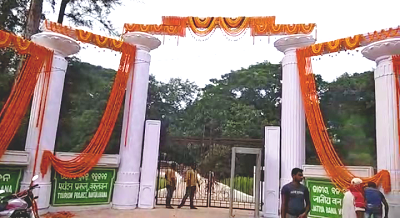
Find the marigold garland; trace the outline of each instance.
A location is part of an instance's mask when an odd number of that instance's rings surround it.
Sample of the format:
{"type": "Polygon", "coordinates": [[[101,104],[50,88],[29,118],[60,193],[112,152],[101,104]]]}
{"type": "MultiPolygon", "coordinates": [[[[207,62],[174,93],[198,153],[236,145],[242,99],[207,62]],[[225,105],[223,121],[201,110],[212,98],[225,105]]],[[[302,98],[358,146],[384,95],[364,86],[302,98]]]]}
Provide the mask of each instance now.
{"type": "Polygon", "coordinates": [[[299,34],[310,34],[314,29],[317,24],[275,24],[275,16],[269,17],[240,17],[236,18],[216,17],[208,17],[204,18],[194,17],[162,17],[163,24],[159,25],[129,24],[125,24],[124,27],[125,32],[144,32],[152,34],[167,35],[174,35],[184,37],[186,28],[190,28],[190,30],[198,36],[203,37],[212,33],[215,28],[221,28],[226,33],[231,36],[237,36],[242,34],[246,28],[250,28],[252,36],[288,35],[299,34]],[[174,31],[170,31],[172,27],[174,31]]]}
{"type": "MultiPolygon", "coordinates": [[[[310,56],[310,49],[306,48],[302,48],[296,50],[298,63],[297,63],[299,74],[303,100],[306,116],[306,118],[310,132],[318,157],[326,172],[336,186],[343,190],[350,186],[351,181],[355,176],[350,172],[346,168],[340,159],[331,142],[320,110],[314,75],[312,71],[310,56]]],[[[381,184],[386,193],[391,191],[390,176],[389,172],[386,170],[382,170],[374,176],[369,178],[362,178],[364,183],[371,181],[375,182],[377,184],[381,184]]]]}
{"type": "Polygon", "coordinates": [[[400,108],[399,110],[400,102],[400,55],[393,55],[392,58],[393,69],[395,80],[396,93],[397,113],[397,120],[398,132],[399,148],[399,152],[400,150],[400,108]]]}
{"type": "Polygon", "coordinates": [[[136,50],[135,46],[128,44],[123,44],[121,48],[122,54],[120,64],[104,113],[98,128],[92,139],[83,151],[75,158],[65,161],[57,158],[51,151],[47,150],[44,151],[40,169],[43,177],[46,174],[51,164],[56,171],[62,175],[69,178],[75,178],[83,176],[91,170],[98,162],[107,146],[120,111],[124,97],[129,75],[133,70],[136,50]]]}
{"type": "Polygon", "coordinates": [[[122,47],[125,42],[115,39],[114,39],[99,35],[86,31],[78,29],[74,29],[70,27],[64,26],[60,24],[53,22],[45,20],[45,24],[44,26],[47,30],[68,36],[82,42],[86,43],[90,43],[99,47],[104,48],[112,49],[112,50],[120,52],[122,51],[122,47]]]}
{"type": "Polygon", "coordinates": [[[400,37],[400,27],[396,28],[389,28],[388,30],[374,31],[373,33],[361,34],[356,35],[349,37],[339,39],[328,42],[319,43],[305,47],[308,56],[318,56],[327,53],[337,52],[341,50],[353,50],[355,49],[373,42],[384,40],[388,38],[395,37],[400,37]]]}
{"type": "MultiPolygon", "coordinates": [[[[49,78],[53,56],[53,51],[50,50],[8,32],[0,30],[0,48],[13,47],[19,55],[28,55],[18,75],[12,88],[11,92],[0,113],[0,157],[4,154],[16,133],[25,114],[28,108],[35,89],[36,84],[42,71],[44,72],[45,78],[49,78]]],[[[42,106],[39,111],[39,118],[37,121],[37,126],[41,126],[44,109],[42,106]]],[[[47,92],[45,86],[40,94],[43,97],[47,92]]],[[[45,97],[41,99],[41,105],[45,101],[45,97]]]]}

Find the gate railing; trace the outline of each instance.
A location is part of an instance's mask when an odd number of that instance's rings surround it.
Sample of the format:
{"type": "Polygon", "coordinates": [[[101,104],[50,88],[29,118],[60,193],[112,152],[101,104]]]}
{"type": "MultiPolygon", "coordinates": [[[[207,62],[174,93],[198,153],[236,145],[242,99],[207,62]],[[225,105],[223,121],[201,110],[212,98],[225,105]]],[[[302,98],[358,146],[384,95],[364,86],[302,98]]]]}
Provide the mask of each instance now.
{"type": "MultiPolygon", "coordinates": [[[[200,186],[197,188],[194,200],[194,206],[199,207],[208,207],[229,208],[230,186],[230,178],[222,179],[220,181],[215,179],[214,172],[210,172],[205,175],[197,175],[199,180],[200,186]]],[[[254,182],[252,177],[236,177],[234,181],[233,208],[238,209],[255,210],[254,182]]],[[[156,205],[165,205],[167,195],[165,173],[169,168],[170,162],[161,161],[159,166],[157,186],[156,201],[156,205]]],[[[184,180],[185,175],[189,167],[182,165],[177,165],[176,175],[177,179],[177,186],[171,200],[171,205],[176,206],[180,205],[182,199],[186,192],[186,184],[184,180]]],[[[263,196],[263,181],[261,181],[260,188],[261,196],[260,211],[264,202],[262,202],[263,196]]],[[[185,205],[189,206],[190,201],[187,198],[185,205]]]]}

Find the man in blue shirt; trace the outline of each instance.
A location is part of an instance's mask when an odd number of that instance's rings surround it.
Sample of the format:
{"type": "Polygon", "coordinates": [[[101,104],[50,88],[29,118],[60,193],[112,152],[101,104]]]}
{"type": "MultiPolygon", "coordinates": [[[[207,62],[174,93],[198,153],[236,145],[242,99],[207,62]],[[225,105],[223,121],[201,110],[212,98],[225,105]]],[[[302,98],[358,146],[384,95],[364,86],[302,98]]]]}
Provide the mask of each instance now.
{"type": "Polygon", "coordinates": [[[382,203],[385,207],[385,218],[387,218],[388,217],[389,207],[387,202],[384,196],[377,188],[376,184],[373,182],[368,182],[368,186],[364,189],[366,204],[365,218],[382,218],[382,203]]]}
{"type": "Polygon", "coordinates": [[[306,218],[308,213],[310,210],[310,204],[309,193],[308,188],[300,183],[303,179],[303,170],[298,168],[294,168],[291,173],[293,181],[289,183],[282,187],[281,194],[282,203],[281,206],[281,218],[306,218]]]}

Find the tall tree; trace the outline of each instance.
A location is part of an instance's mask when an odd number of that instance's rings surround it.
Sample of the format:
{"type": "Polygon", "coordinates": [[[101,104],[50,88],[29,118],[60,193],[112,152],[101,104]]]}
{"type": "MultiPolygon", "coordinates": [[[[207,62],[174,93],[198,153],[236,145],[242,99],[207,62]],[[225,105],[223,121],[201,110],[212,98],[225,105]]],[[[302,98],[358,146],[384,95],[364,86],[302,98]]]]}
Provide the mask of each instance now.
{"type": "Polygon", "coordinates": [[[43,0],[31,0],[30,6],[27,19],[26,26],[25,30],[24,35],[25,38],[30,39],[32,35],[33,35],[39,32],[40,20],[41,22],[42,14],[43,0]]]}
{"type": "MultiPolygon", "coordinates": [[[[60,4],[58,18],[57,22],[61,24],[63,23],[65,17],[69,18],[75,25],[81,26],[85,26],[91,28],[93,27],[93,20],[101,24],[102,27],[110,33],[116,35],[114,28],[111,23],[107,18],[111,11],[114,7],[121,4],[121,0],[62,0],[60,4]],[[66,10],[68,6],[71,9],[66,10]]],[[[55,0],[49,0],[54,10],[55,10],[56,2],[55,0]]]]}

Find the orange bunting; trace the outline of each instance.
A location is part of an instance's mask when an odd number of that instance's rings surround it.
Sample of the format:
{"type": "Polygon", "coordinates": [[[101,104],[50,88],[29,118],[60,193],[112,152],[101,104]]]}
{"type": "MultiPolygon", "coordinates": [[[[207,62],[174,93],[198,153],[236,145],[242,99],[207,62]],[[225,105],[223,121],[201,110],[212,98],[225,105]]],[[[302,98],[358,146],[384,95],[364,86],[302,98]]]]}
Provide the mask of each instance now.
{"type": "Polygon", "coordinates": [[[363,38],[361,34],[360,35],[356,35],[352,37],[350,37],[339,39],[332,41],[320,43],[304,47],[306,53],[308,57],[321,55],[325,53],[328,53],[337,52],[341,50],[353,50],[359,47],[361,43],[363,38]]]}
{"type": "Polygon", "coordinates": [[[240,17],[236,18],[216,17],[208,17],[204,18],[194,17],[162,17],[163,24],[159,25],[129,24],[124,25],[125,32],[145,32],[150,34],[165,35],[174,35],[184,37],[185,35],[185,29],[188,28],[196,35],[202,37],[206,36],[212,33],[215,28],[221,28],[228,36],[238,36],[244,33],[247,28],[251,28],[251,36],[258,36],[282,35],[305,34],[310,34],[314,29],[317,24],[294,24],[290,25],[286,24],[275,24],[275,19],[274,15],[269,17],[240,17]]]}
{"type": "Polygon", "coordinates": [[[78,29],[74,29],[70,27],[64,26],[60,24],[53,22],[45,20],[45,28],[50,31],[62,34],[75,39],[82,42],[86,43],[90,43],[99,47],[104,48],[111,49],[115,51],[121,52],[124,42],[119,40],[91,33],[91,32],[86,31],[78,29]]]}
{"type": "MultiPolygon", "coordinates": [[[[121,47],[122,55],[119,68],[118,69],[103,116],[96,132],[91,140],[84,150],[75,158],[66,161],[57,158],[51,151],[47,150],[44,151],[40,169],[43,176],[46,174],[51,164],[56,171],[67,178],[75,178],[83,176],[91,170],[97,164],[109,142],[112,133],[122,105],[129,75],[133,72],[134,63],[136,51],[136,47],[132,45],[124,43],[121,47]]],[[[99,41],[104,42],[104,38],[99,38],[99,41]]],[[[85,32],[82,36],[83,37],[87,36],[85,32]]]]}
{"type": "MultiPolygon", "coordinates": [[[[38,80],[42,71],[44,74],[44,80],[48,81],[52,65],[53,51],[45,48],[8,32],[0,30],[0,48],[12,47],[20,54],[27,55],[22,68],[18,75],[12,88],[11,92],[0,113],[0,157],[4,154],[17,131],[25,114],[28,109],[38,80]]],[[[46,87],[49,84],[45,82],[43,84],[45,87],[41,89],[41,103],[44,103],[47,93],[46,87]]],[[[43,115],[38,118],[37,125],[41,127],[43,115]]],[[[44,107],[40,107],[39,113],[44,113],[44,107]]]]}
{"type": "Polygon", "coordinates": [[[388,38],[395,37],[400,37],[400,27],[396,28],[391,28],[387,30],[376,31],[372,33],[362,34],[355,35],[351,37],[343,38],[328,42],[319,43],[305,47],[307,56],[317,56],[329,53],[337,52],[343,50],[353,50],[362,46],[378,41],[384,40],[388,38]]]}
{"type": "MultiPolygon", "coordinates": [[[[331,142],[319,105],[319,100],[315,82],[314,73],[313,75],[310,57],[312,54],[309,47],[297,49],[297,61],[303,100],[307,123],[309,128],[310,132],[318,157],[326,172],[336,186],[342,190],[344,190],[350,186],[351,180],[355,177],[344,165],[340,159],[331,142]]],[[[386,170],[382,170],[372,177],[368,178],[362,178],[363,182],[366,183],[372,181],[379,185],[381,185],[386,193],[391,192],[390,173],[386,170]]],[[[338,43],[332,44],[330,43],[325,45],[336,49],[338,43]]],[[[316,51],[322,50],[323,44],[315,48],[316,51]]]]}

